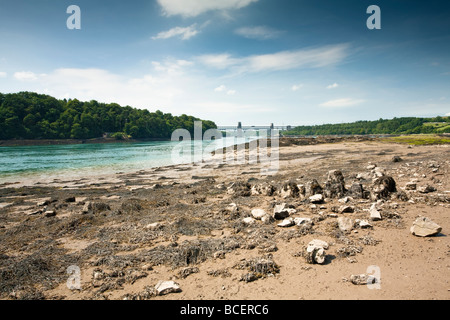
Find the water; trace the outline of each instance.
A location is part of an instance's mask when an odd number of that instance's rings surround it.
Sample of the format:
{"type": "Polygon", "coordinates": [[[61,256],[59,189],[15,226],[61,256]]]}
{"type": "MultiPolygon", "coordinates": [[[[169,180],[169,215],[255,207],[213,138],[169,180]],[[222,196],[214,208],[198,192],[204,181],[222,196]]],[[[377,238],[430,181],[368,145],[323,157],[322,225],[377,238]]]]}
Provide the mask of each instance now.
{"type": "Polygon", "coordinates": [[[76,177],[80,178],[89,175],[105,175],[120,172],[128,173],[163,166],[192,162],[195,158],[191,157],[184,159],[175,159],[172,154],[175,148],[185,147],[189,150],[201,147],[204,154],[223,147],[227,147],[237,143],[243,143],[257,138],[255,137],[239,138],[229,137],[220,140],[210,141],[180,142],[160,141],[129,143],[88,144],[66,145],[36,146],[0,147],[0,183],[20,181],[24,179],[43,180],[64,179],[76,177]]]}

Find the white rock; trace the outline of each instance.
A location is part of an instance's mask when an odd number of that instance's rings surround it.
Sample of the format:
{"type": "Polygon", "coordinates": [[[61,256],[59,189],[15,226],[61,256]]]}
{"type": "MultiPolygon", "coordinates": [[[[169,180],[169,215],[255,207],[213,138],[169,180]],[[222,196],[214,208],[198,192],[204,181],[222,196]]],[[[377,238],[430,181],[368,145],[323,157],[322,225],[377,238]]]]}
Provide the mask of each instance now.
{"type": "Polygon", "coordinates": [[[311,203],[318,203],[322,202],[324,198],[322,194],[315,194],[317,195],[310,196],[309,199],[311,203]]]}
{"type": "Polygon", "coordinates": [[[155,230],[161,225],[157,222],[149,224],[144,228],[151,230],[155,230]]]}
{"type": "Polygon", "coordinates": [[[284,220],[281,223],[277,224],[277,226],[282,227],[290,227],[294,225],[294,219],[292,218],[288,218],[284,220]]]}
{"type": "Polygon", "coordinates": [[[257,221],[253,218],[251,217],[247,217],[243,219],[243,222],[246,224],[250,225],[255,223],[257,221]]]}
{"type": "Polygon", "coordinates": [[[290,210],[287,210],[290,208],[286,208],[286,203],[282,203],[284,204],[277,205],[274,207],[273,216],[276,220],[279,220],[284,219],[290,216],[290,210]]]}
{"type": "Polygon", "coordinates": [[[347,217],[339,217],[338,220],[337,219],[339,229],[343,232],[350,232],[353,228],[353,220],[347,217]]]}
{"type": "Polygon", "coordinates": [[[328,243],[322,240],[316,239],[314,239],[308,243],[307,251],[310,252],[315,248],[319,248],[328,249],[329,247],[328,243]]]}
{"type": "Polygon", "coordinates": [[[155,287],[155,289],[158,295],[165,295],[167,294],[181,292],[181,288],[180,288],[179,284],[173,281],[159,281],[155,287]]]}
{"type": "Polygon", "coordinates": [[[265,210],[261,209],[253,209],[251,212],[251,213],[253,217],[254,218],[258,220],[261,220],[265,215],[266,217],[267,213],[265,210]]]}
{"type": "Polygon", "coordinates": [[[419,217],[414,221],[413,225],[410,229],[410,231],[413,235],[423,237],[432,236],[437,234],[442,231],[442,227],[437,224],[430,219],[426,217],[419,217]]]}
{"type": "Polygon", "coordinates": [[[377,204],[373,204],[370,209],[369,211],[370,215],[370,219],[373,221],[377,221],[382,219],[380,212],[377,210],[376,205],[377,204]]]}
{"type": "Polygon", "coordinates": [[[294,218],[294,223],[298,226],[299,226],[303,224],[311,223],[313,221],[309,218],[304,218],[296,217],[298,218],[294,218]]]}

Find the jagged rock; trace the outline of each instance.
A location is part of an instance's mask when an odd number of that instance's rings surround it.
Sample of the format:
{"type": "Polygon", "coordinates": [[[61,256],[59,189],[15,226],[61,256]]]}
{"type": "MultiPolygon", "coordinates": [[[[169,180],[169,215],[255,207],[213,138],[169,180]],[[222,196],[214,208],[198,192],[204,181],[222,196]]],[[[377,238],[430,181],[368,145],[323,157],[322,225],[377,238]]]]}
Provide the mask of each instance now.
{"type": "Polygon", "coordinates": [[[159,281],[155,287],[155,289],[158,295],[166,295],[172,293],[177,293],[182,291],[178,283],[177,283],[173,281],[159,281]]]}
{"type": "Polygon", "coordinates": [[[348,194],[355,198],[360,199],[365,198],[365,192],[362,184],[358,182],[354,182],[351,186],[349,190],[348,189],[348,194]]]}
{"type": "Polygon", "coordinates": [[[44,212],[45,217],[51,217],[56,216],[56,211],[48,211],[44,212]]]}
{"type": "Polygon", "coordinates": [[[308,245],[306,249],[306,253],[305,256],[306,262],[311,264],[315,263],[322,264],[324,263],[326,258],[326,254],[325,250],[328,249],[328,245],[329,244],[324,241],[316,239],[313,239],[308,245]]]}
{"type": "Polygon", "coordinates": [[[371,197],[372,195],[372,200],[374,200],[388,198],[390,194],[397,191],[396,187],[396,183],[394,179],[393,178],[389,176],[384,175],[382,176],[377,178],[374,182],[371,197]]]}
{"type": "Polygon", "coordinates": [[[251,212],[251,213],[253,217],[254,218],[258,220],[259,220],[263,219],[261,218],[267,215],[267,212],[265,210],[261,209],[253,209],[251,212]]]}
{"type": "Polygon", "coordinates": [[[269,224],[275,221],[275,220],[271,215],[267,214],[268,215],[263,216],[261,219],[262,222],[266,224],[269,224]]]}
{"type": "Polygon", "coordinates": [[[363,285],[372,284],[376,283],[376,278],[372,276],[365,274],[361,274],[359,275],[351,275],[350,280],[352,284],[357,285],[363,285]]]}
{"type": "Polygon", "coordinates": [[[288,208],[285,202],[284,204],[277,205],[274,207],[273,218],[277,220],[279,220],[284,219],[288,217],[296,212],[296,210],[292,208],[288,208]]]}
{"type": "Polygon", "coordinates": [[[298,218],[294,218],[294,223],[298,226],[304,225],[307,224],[312,224],[312,220],[310,218],[306,218],[296,217],[298,218]]]}
{"type": "Polygon", "coordinates": [[[303,197],[304,197],[306,193],[306,189],[304,185],[302,184],[298,184],[297,187],[299,191],[299,195],[303,197]]]}
{"type": "Polygon", "coordinates": [[[251,195],[251,187],[249,183],[243,182],[235,182],[227,189],[227,193],[231,195],[238,196],[247,197],[251,195]]]}
{"type": "Polygon", "coordinates": [[[363,220],[356,219],[355,222],[360,228],[370,228],[374,227],[368,222],[369,221],[363,220]]]}
{"type": "Polygon", "coordinates": [[[441,232],[442,231],[442,227],[437,224],[430,219],[426,217],[419,217],[414,221],[413,225],[410,229],[410,231],[413,235],[422,237],[433,236],[441,232]]]}
{"type": "Polygon", "coordinates": [[[368,170],[372,170],[376,168],[378,166],[375,164],[370,164],[365,168],[368,170]]]}
{"type": "Polygon", "coordinates": [[[339,229],[343,232],[346,233],[350,232],[353,228],[353,220],[347,217],[339,217],[338,220],[337,219],[339,229]]]}
{"type": "Polygon", "coordinates": [[[317,194],[321,194],[323,192],[323,188],[320,185],[316,179],[312,179],[314,180],[310,181],[306,184],[305,191],[305,195],[308,196],[313,196],[317,194]]]}
{"type": "Polygon", "coordinates": [[[392,162],[400,162],[404,160],[399,156],[395,156],[392,158],[392,162]]]}
{"type": "Polygon", "coordinates": [[[421,193],[428,193],[436,191],[436,188],[432,187],[434,186],[427,185],[426,186],[422,186],[417,188],[417,190],[421,193]]]}
{"type": "Polygon", "coordinates": [[[373,204],[370,209],[369,211],[370,215],[370,219],[373,221],[377,221],[382,219],[381,214],[378,210],[376,206],[376,204],[373,204]]]}
{"type": "Polygon", "coordinates": [[[281,223],[277,224],[277,226],[282,227],[290,227],[294,225],[294,219],[292,218],[286,218],[288,219],[284,219],[281,223]]]}
{"type": "Polygon", "coordinates": [[[285,182],[281,187],[279,191],[280,196],[284,198],[291,197],[298,197],[299,195],[299,190],[297,184],[293,182],[285,182]]]}
{"type": "Polygon", "coordinates": [[[251,191],[251,195],[255,195],[272,196],[276,190],[276,188],[272,185],[268,183],[265,182],[263,183],[252,186],[251,191]]]}
{"type": "Polygon", "coordinates": [[[325,197],[332,198],[340,198],[344,196],[347,190],[345,188],[345,182],[344,177],[341,171],[339,170],[332,170],[328,172],[328,177],[326,183],[325,182],[324,193],[325,197]]]}
{"type": "Polygon", "coordinates": [[[317,195],[310,196],[309,199],[310,202],[316,204],[314,203],[319,203],[323,202],[324,198],[322,194],[315,194],[317,195]]]}

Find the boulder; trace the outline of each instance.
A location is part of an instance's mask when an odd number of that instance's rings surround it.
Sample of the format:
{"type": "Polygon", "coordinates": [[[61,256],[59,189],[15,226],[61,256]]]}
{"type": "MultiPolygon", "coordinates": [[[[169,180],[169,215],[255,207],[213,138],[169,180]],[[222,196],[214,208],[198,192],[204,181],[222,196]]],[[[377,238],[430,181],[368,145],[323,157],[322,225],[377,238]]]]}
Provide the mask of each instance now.
{"type": "Polygon", "coordinates": [[[239,197],[239,196],[246,197],[250,196],[251,194],[251,187],[249,183],[245,182],[239,182],[239,181],[231,184],[231,186],[227,188],[227,193],[234,196],[239,197]]]}
{"type": "Polygon", "coordinates": [[[295,223],[294,224],[294,219],[292,218],[286,218],[288,219],[284,219],[281,223],[277,224],[277,226],[282,227],[290,227],[294,225],[295,223]]]}
{"type": "Polygon", "coordinates": [[[392,158],[392,162],[400,162],[404,160],[399,156],[395,156],[392,158]]]}
{"type": "Polygon", "coordinates": [[[242,220],[245,224],[250,225],[254,224],[257,221],[253,218],[251,217],[247,217],[242,220]]]}
{"type": "Polygon", "coordinates": [[[274,208],[273,214],[273,218],[277,220],[281,220],[286,218],[295,213],[296,211],[295,209],[287,207],[286,203],[282,203],[284,204],[276,205],[274,208]]]}
{"type": "Polygon", "coordinates": [[[348,189],[348,194],[355,198],[360,199],[365,198],[365,196],[364,189],[362,184],[358,182],[354,182],[351,186],[349,190],[348,189]]]}
{"type": "Polygon", "coordinates": [[[178,283],[177,283],[173,281],[159,281],[155,287],[156,293],[161,296],[162,295],[164,295],[172,293],[177,293],[182,291],[178,283]]]}
{"type": "Polygon", "coordinates": [[[373,221],[377,221],[382,219],[381,214],[378,210],[375,203],[374,203],[369,210],[370,215],[370,219],[373,221]]]}
{"type": "Polygon", "coordinates": [[[307,263],[313,264],[315,263],[322,264],[325,262],[326,258],[326,254],[325,250],[328,249],[328,245],[329,244],[324,241],[316,239],[313,239],[308,245],[306,249],[306,251],[305,258],[307,263]]]}
{"type": "Polygon", "coordinates": [[[422,186],[417,188],[417,190],[421,193],[428,193],[436,191],[436,188],[432,186],[428,185],[424,186],[422,186]]]}
{"type": "Polygon", "coordinates": [[[355,209],[353,206],[349,206],[346,205],[339,207],[338,212],[341,213],[353,213],[355,209]]]}
{"type": "Polygon", "coordinates": [[[418,217],[414,222],[412,228],[411,226],[410,231],[413,235],[421,237],[433,236],[436,235],[442,231],[442,227],[437,224],[430,219],[426,217],[418,217]]]}
{"type": "Polygon", "coordinates": [[[376,283],[376,278],[370,275],[365,274],[361,274],[359,275],[351,275],[350,280],[352,284],[357,285],[363,285],[372,284],[376,283]]]}
{"type": "Polygon", "coordinates": [[[337,221],[338,222],[338,226],[341,231],[345,233],[349,233],[353,228],[353,220],[347,217],[339,217],[337,221]]]}
{"type": "Polygon", "coordinates": [[[389,197],[390,193],[396,192],[397,191],[396,187],[396,183],[394,179],[389,176],[383,175],[374,180],[371,196],[372,196],[372,200],[384,199],[389,197]]]}
{"type": "Polygon", "coordinates": [[[308,196],[312,196],[317,194],[321,194],[323,191],[323,189],[315,178],[306,184],[305,191],[305,195],[308,196]]]}
{"type": "Polygon", "coordinates": [[[272,196],[276,190],[276,188],[272,185],[268,183],[265,182],[263,183],[252,186],[251,191],[251,195],[255,195],[272,196]]]}
{"type": "Polygon", "coordinates": [[[310,218],[306,218],[296,217],[298,218],[294,218],[294,223],[298,226],[309,224],[312,224],[312,220],[310,218]]]}
{"type": "Polygon", "coordinates": [[[328,172],[328,177],[324,187],[324,193],[325,197],[332,198],[340,198],[344,196],[347,190],[345,188],[345,184],[344,177],[341,171],[339,170],[332,170],[328,172]]]}
{"type": "Polygon", "coordinates": [[[261,220],[265,215],[266,217],[267,213],[265,210],[261,209],[253,209],[251,212],[252,215],[254,219],[261,220]]]}
{"type": "Polygon", "coordinates": [[[299,190],[297,184],[293,182],[284,182],[279,191],[279,193],[282,198],[293,197],[298,197],[299,195],[299,190]]]}
{"type": "Polygon", "coordinates": [[[309,201],[314,204],[317,203],[322,203],[324,199],[323,195],[321,194],[316,194],[314,195],[309,197],[309,201]]]}

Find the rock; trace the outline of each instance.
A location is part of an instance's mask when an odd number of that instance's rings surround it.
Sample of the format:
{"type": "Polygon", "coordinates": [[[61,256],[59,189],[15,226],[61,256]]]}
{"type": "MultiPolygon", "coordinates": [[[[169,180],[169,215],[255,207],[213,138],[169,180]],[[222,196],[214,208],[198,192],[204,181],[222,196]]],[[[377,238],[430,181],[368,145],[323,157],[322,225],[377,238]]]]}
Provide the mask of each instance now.
{"type": "Polygon", "coordinates": [[[363,172],[365,173],[358,173],[356,177],[356,179],[363,180],[370,180],[372,178],[372,174],[367,172],[363,172]]]}
{"type": "Polygon", "coordinates": [[[360,199],[365,198],[365,194],[364,189],[362,184],[358,182],[354,182],[351,186],[349,190],[348,189],[348,194],[355,198],[360,199]]]}
{"type": "Polygon", "coordinates": [[[442,231],[442,227],[437,224],[430,219],[426,217],[418,217],[414,222],[412,228],[411,226],[410,231],[413,235],[421,237],[433,236],[436,235],[442,231]]]}
{"type": "Polygon", "coordinates": [[[375,278],[372,276],[365,274],[362,274],[358,275],[351,275],[350,280],[352,284],[357,285],[363,285],[372,284],[376,283],[376,278],[375,278]]]}
{"type": "Polygon", "coordinates": [[[394,179],[393,178],[389,176],[384,175],[379,177],[374,181],[372,192],[372,200],[382,199],[387,198],[389,197],[390,193],[395,192],[397,191],[396,187],[396,183],[394,179]]]}
{"type": "Polygon", "coordinates": [[[45,217],[51,217],[56,216],[56,211],[48,211],[44,212],[45,217]]]}
{"type": "Polygon", "coordinates": [[[365,220],[361,220],[357,219],[356,221],[355,219],[355,223],[361,228],[371,228],[373,227],[369,222],[365,220]]]}
{"type": "Polygon", "coordinates": [[[315,194],[317,195],[310,196],[309,199],[310,202],[316,204],[314,203],[319,203],[323,202],[324,198],[322,194],[315,194]]]}
{"type": "Polygon", "coordinates": [[[416,190],[417,186],[418,185],[414,182],[409,182],[405,185],[405,189],[408,190],[416,190]]]}
{"type": "Polygon", "coordinates": [[[340,198],[344,196],[347,190],[345,188],[345,184],[344,177],[341,171],[339,170],[332,170],[328,172],[328,178],[325,184],[324,190],[323,192],[325,196],[325,197],[332,198],[340,198]]]}
{"type": "Polygon", "coordinates": [[[436,191],[436,188],[432,187],[434,186],[427,185],[426,186],[422,186],[417,188],[417,190],[421,193],[428,193],[436,191]]]}
{"type": "Polygon", "coordinates": [[[294,225],[294,219],[292,218],[288,218],[284,220],[281,223],[277,224],[277,226],[282,227],[290,227],[294,225]]]}
{"type": "Polygon", "coordinates": [[[258,280],[258,277],[252,272],[250,272],[241,276],[240,281],[248,282],[252,282],[258,280]]]}
{"type": "Polygon", "coordinates": [[[247,217],[243,219],[243,222],[248,225],[251,225],[255,223],[257,221],[253,218],[251,217],[247,217]]]}
{"type": "Polygon", "coordinates": [[[337,200],[339,201],[337,202],[343,203],[347,203],[351,201],[352,199],[349,197],[345,197],[337,200]]]}
{"type": "Polygon", "coordinates": [[[172,293],[177,293],[182,291],[178,283],[177,283],[173,281],[159,281],[155,287],[155,289],[158,295],[164,295],[172,293]]]}
{"type": "Polygon", "coordinates": [[[282,198],[293,197],[298,197],[299,195],[299,190],[296,183],[290,182],[285,182],[281,187],[279,191],[279,193],[282,198]]]}
{"type": "Polygon", "coordinates": [[[341,213],[353,213],[355,209],[353,206],[344,206],[346,205],[339,207],[338,212],[341,213]]]}
{"type": "Polygon", "coordinates": [[[377,221],[382,219],[380,212],[377,209],[376,204],[373,204],[370,209],[369,211],[370,215],[370,219],[373,221],[377,221]]]}
{"type": "Polygon", "coordinates": [[[272,185],[268,183],[262,183],[260,184],[259,184],[252,186],[251,191],[251,195],[257,195],[272,196],[276,190],[276,188],[272,185]]]}
{"type": "Polygon", "coordinates": [[[275,220],[271,215],[267,214],[268,215],[263,216],[261,219],[262,222],[266,224],[269,224],[275,221],[275,220]]]}
{"type": "Polygon", "coordinates": [[[306,262],[311,264],[315,263],[322,264],[324,263],[326,258],[326,254],[325,250],[328,249],[328,245],[329,244],[324,241],[316,239],[313,239],[308,245],[306,249],[306,253],[305,256],[306,262]]]}
{"type": "Polygon", "coordinates": [[[217,185],[216,184],[215,188],[221,190],[225,190],[226,188],[225,184],[222,183],[217,185]]]}
{"type": "Polygon", "coordinates": [[[251,213],[253,217],[254,218],[258,220],[261,220],[265,215],[266,217],[267,213],[265,210],[261,209],[253,209],[251,212],[251,213]]]}
{"type": "Polygon", "coordinates": [[[399,156],[395,156],[392,158],[392,162],[400,162],[404,160],[399,156]]]}
{"type": "Polygon", "coordinates": [[[282,203],[284,204],[276,205],[274,208],[273,214],[273,218],[277,220],[281,220],[286,218],[289,217],[292,211],[293,210],[288,210],[291,209],[286,207],[286,203],[282,203]]]}
{"type": "Polygon", "coordinates": [[[343,232],[346,233],[350,232],[353,228],[353,220],[347,217],[339,217],[338,220],[337,219],[339,229],[343,232]]]}
{"type": "Polygon", "coordinates": [[[235,182],[227,189],[227,193],[231,195],[238,196],[247,197],[251,195],[251,187],[249,183],[243,182],[235,182]]]}
{"type": "Polygon", "coordinates": [[[91,202],[87,201],[87,203],[86,201],[82,209],[82,214],[84,214],[88,213],[91,209],[91,202]]]}
{"type": "Polygon", "coordinates": [[[296,217],[298,218],[294,218],[294,223],[298,226],[304,225],[307,224],[312,224],[312,220],[310,218],[306,218],[296,217]]]}
{"type": "Polygon", "coordinates": [[[370,164],[365,168],[368,170],[372,170],[376,168],[378,166],[375,164],[370,164]]]}
{"type": "Polygon", "coordinates": [[[152,230],[152,231],[156,230],[160,227],[160,223],[156,222],[154,223],[149,224],[144,228],[147,229],[152,230]]]}
{"type": "Polygon", "coordinates": [[[323,191],[323,189],[317,181],[316,179],[312,179],[314,180],[310,181],[306,184],[305,191],[305,195],[308,196],[312,196],[317,194],[321,194],[323,191]]]}

